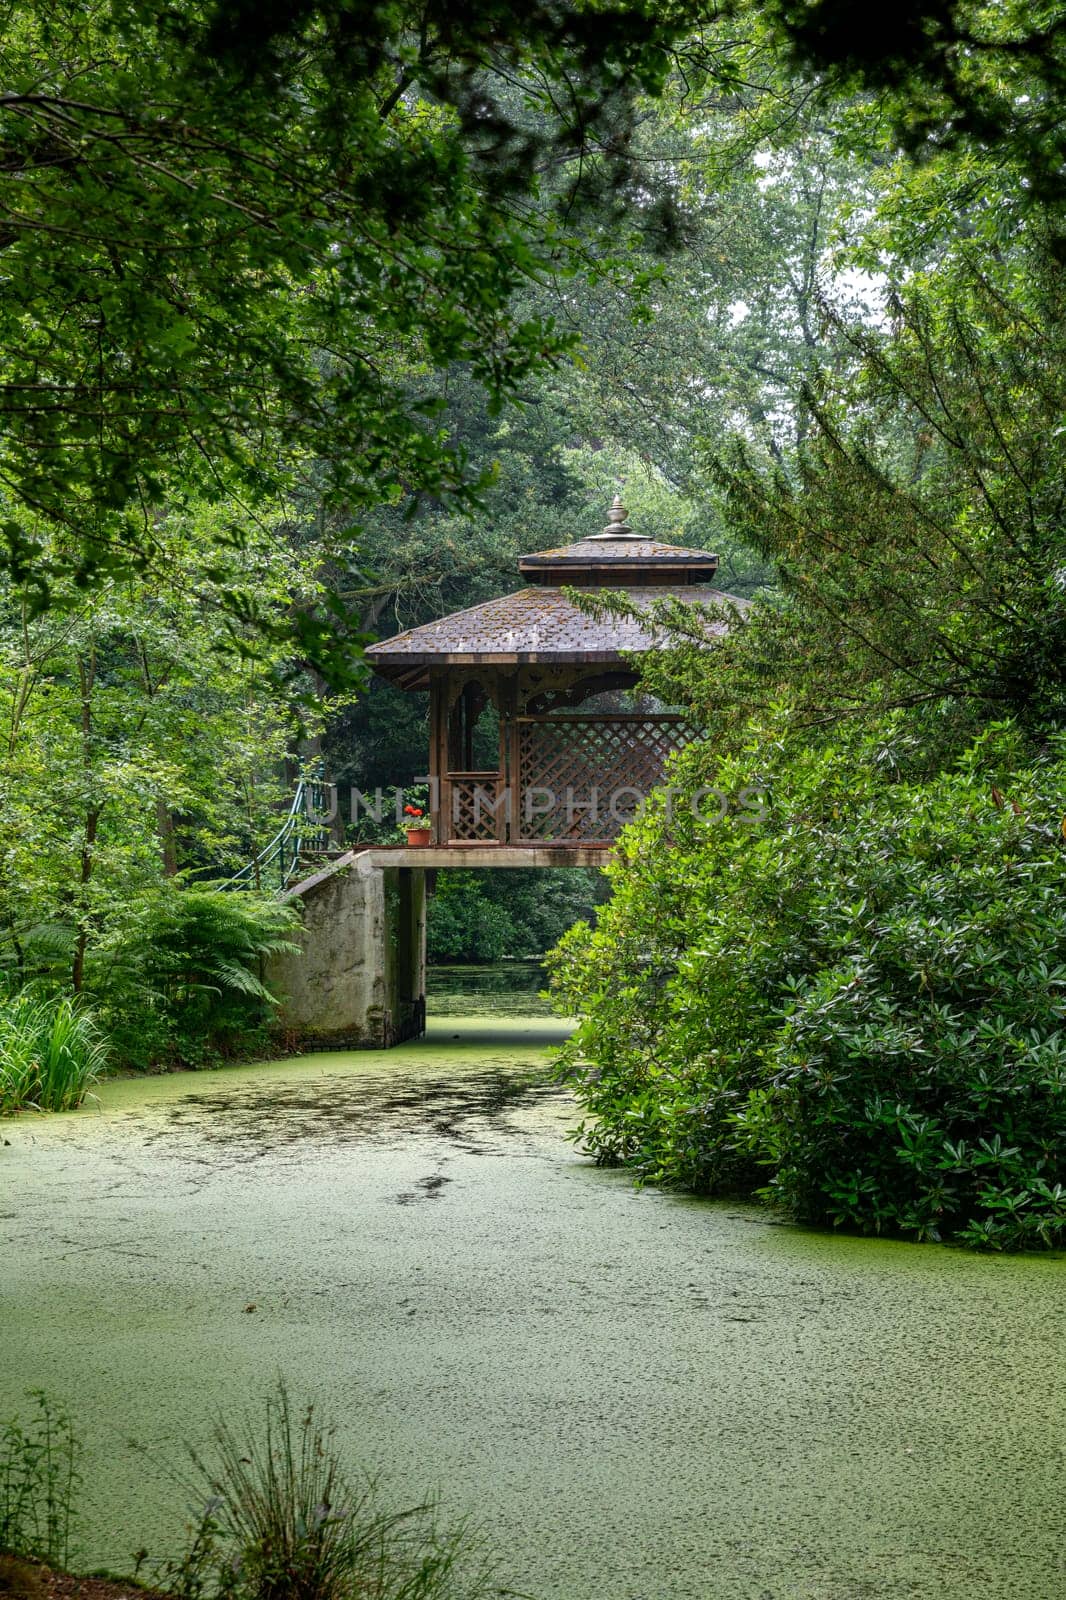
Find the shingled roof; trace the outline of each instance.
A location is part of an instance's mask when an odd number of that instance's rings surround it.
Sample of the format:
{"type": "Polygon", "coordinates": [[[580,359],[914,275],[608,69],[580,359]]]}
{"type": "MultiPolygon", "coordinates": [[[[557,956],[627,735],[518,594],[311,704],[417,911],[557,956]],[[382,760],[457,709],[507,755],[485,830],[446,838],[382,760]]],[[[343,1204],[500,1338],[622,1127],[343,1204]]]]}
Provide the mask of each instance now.
{"type": "Polygon", "coordinates": [[[563,560],[601,564],[659,562],[673,566],[709,565],[716,568],[719,560],[717,554],[643,538],[626,539],[611,543],[601,536],[593,536],[568,545],[519,556],[519,569],[523,570],[532,565],[563,560]]]}
{"type": "MultiPolygon", "coordinates": [[[[557,588],[535,587],[485,602],[375,644],[367,653],[375,668],[386,677],[407,678],[413,669],[462,665],[509,665],[593,663],[621,663],[626,652],[638,652],[663,646],[661,631],[630,618],[587,616],[557,588]]],[[[658,586],[641,587],[620,586],[639,610],[646,611],[655,603],[674,597],[690,604],[748,604],[709,586],[658,586]]],[[[709,623],[708,634],[725,632],[725,623],[709,623]]]]}
{"type": "Polygon", "coordinates": [[[593,537],[559,548],[540,551],[519,557],[519,570],[527,580],[543,585],[578,584],[585,587],[656,584],[706,584],[714,580],[719,558],[711,553],[645,539],[601,539],[593,537]]]}
{"type": "MultiPolygon", "coordinates": [[[[716,554],[642,538],[627,524],[625,507],[616,496],[604,531],[566,546],[536,552],[519,558],[519,570],[536,585],[455,613],[376,644],[366,652],[376,671],[411,688],[423,686],[430,669],[456,665],[514,666],[536,664],[622,664],[625,654],[663,646],[662,632],[633,618],[589,617],[563,593],[563,585],[580,591],[619,590],[643,613],[655,603],[672,597],[689,604],[732,604],[743,609],[748,604],[708,585],[719,564],[716,554]]],[[[725,632],[725,624],[709,624],[708,635],[725,632]]]]}

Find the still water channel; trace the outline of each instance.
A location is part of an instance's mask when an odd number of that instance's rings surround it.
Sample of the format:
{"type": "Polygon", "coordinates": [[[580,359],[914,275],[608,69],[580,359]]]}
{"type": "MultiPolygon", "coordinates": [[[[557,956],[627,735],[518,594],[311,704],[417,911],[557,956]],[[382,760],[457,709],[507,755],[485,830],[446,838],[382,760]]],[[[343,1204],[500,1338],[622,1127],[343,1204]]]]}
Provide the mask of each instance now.
{"type": "Polygon", "coordinates": [[[565,1139],[575,1108],[545,1075],[548,1049],[565,1031],[535,998],[536,976],[488,972],[435,981],[428,1038],[386,1053],[335,1053],[208,1073],[111,1082],[83,1112],[1,1125],[0,1172],[3,1247],[0,1417],[20,1408],[26,1389],[42,1386],[72,1406],[88,1443],[83,1562],[128,1570],[135,1548],[174,1549],[188,1508],[170,1476],[183,1440],[204,1441],[215,1413],[252,1404],[281,1375],[335,1417],[349,1458],[378,1472],[391,1499],[407,1504],[436,1489],[449,1515],[473,1514],[495,1546],[516,1589],[544,1600],[857,1600],[873,1597],[1059,1600],[1066,1594],[1066,1330],[1063,1259],[984,1259],[933,1247],[834,1238],[783,1225],[757,1209],[633,1191],[623,1176],[591,1167],[565,1139]]]}

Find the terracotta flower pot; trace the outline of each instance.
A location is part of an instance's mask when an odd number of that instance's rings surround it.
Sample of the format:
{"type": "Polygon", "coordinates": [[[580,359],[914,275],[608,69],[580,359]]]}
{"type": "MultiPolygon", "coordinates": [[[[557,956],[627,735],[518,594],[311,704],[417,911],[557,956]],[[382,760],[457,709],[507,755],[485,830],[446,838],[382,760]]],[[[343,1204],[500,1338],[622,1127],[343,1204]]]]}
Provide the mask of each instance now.
{"type": "Polygon", "coordinates": [[[431,830],[427,828],[407,828],[406,833],[408,847],[415,848],[424,848],[431,845],[431,830]]]}

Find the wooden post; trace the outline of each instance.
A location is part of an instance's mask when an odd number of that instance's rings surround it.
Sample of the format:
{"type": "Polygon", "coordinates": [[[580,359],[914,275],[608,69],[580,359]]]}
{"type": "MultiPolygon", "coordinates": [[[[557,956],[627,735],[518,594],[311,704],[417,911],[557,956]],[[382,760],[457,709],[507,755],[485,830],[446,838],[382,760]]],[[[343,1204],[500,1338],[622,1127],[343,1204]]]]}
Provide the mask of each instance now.
{"type": "Polygon", "coordinates": [[[519,681],[517,672],[510,677],[508,685],[508,715],[505,727],[506,742],[505,746],[506,782],[510,791],[510,822],[508,842],[515,844],[520,841],[522,834],[522,808],[518,718],[520,707],[519,681]]]}
{"type": "Polygon", "coordinates": [[[498,774],[495,797],[497,802],[496,820],[496,838],[501,845],[509,842],[509,814],[511,807],[511,797],[503,806],[499,802],[508,789],[507,754],[507,736],[513,696],[513,675],[507,675],[497,672],[494,676],[494,699],[498,714],[498,774]]]}
{"type": "Polygon", "coordinates": [[[431,812],[435,798],[436,804],[434,817],[438,843],[445,844],[450,840],[450,797],[447,780],[447,750],[448,690],[446,673],[434,672],[430,679],[430,742],[429,763],[431,812]]]}

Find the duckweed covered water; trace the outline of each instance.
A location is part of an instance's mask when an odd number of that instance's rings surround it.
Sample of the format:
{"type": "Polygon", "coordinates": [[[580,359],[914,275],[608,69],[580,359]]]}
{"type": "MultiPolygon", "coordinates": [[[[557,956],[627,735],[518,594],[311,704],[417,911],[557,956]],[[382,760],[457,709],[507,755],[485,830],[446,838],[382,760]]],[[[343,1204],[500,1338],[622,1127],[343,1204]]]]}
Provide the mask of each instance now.
{"type": "Polygon", "coordinates": [[[632,1191],[625,1178],[584,1163],[563,1137],[575,1111],[544,1076],[545,1053],[560,1026],[543,1017],[438,1017],[427,1039],[390,1052],[319,1055],[246,1069],[110,1083],[83,1113],[2,1124],[3,1331],[0,1414],[11,1414],[27,1387],[44,1386],[75,1409],[88,1443],[84,1563],[129,1570],[136,1548],[175,1549],[187,1506],[171,1474],[184,1439],[205,1440],[214,1411],[250,1405],[283,1372],[296,1395],[314,1394],[340,1423],[345,1452],[378,1472],[391,1497],[409,1504],[437,1487],[449,1512],[479,1518],[518,1590],[549,1600],[858,1600],[862,1597],[1051,1600],[1066,1593],[1064,1262],[1045,1258],[994,1260],[933,1248],[834,1238],[783,1226],[759,1210],[632,1191]]]}
{"type": "Polygon", "coordinates": [[[544,993],[547,983],[547,975],[541,962],[530,959],[481,965],[430,966],[427,984],[427,1004],[430,1014],[436,1017],[452,1015],[507,1016],[553,1016],[552,1008],[544,993]]]}

